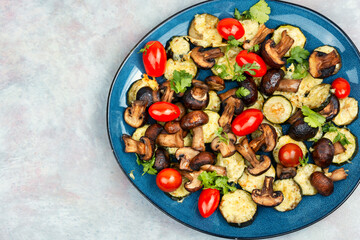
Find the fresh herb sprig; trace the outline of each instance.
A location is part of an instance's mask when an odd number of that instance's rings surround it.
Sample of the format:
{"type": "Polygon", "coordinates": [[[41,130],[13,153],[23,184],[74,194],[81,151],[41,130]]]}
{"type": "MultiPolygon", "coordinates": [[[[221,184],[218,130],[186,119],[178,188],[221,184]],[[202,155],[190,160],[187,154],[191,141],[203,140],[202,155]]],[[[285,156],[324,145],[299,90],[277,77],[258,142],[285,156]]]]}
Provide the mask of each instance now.
{"type": "Polygon", "coordinates": [[[238,9],[235,8],[234,15],[235,18],[239,20],[252,19],[262,24],[263,23],[267,22],[269,19],[269,14],[271,13],[271,9],[268,5],[265,0],[261,0],[254,5],[248,10],[244,11],[245,12],[240,13],[238,9]]]}
{"type": "Polygon", "coordinates": [[[241,87],[237,89],[236,94],[237,97],[240,98],[248,96],[250,93],[250,92],[247,88],[243,87],[241,87]]]}
{"type": "Polygon", "coordinates": [[[333,142],[334,143],[339,142],[344,146],[352,143],[347,139],[346,135],[338,131],[338,129],[333,123],[329,122],[322,127],[322,130],[324,133],[329,132],[337,132],[337,134],[334,139],[333,142]]]}
{"type": "Polygon", "coordinates": [[[229,191],[232,192],[236,190],[237,188],[234,186],[229,185],[227,181],[228,181],[228,177],[219,175],[214,171],[215,172],[210,172],[204,171],[199,175],[198,179],[202,181],[202,184],[205,189],[207,188],[218,189],[223,195],[228,193],[229,191]]]}
{"type": "Polygon", "coordinates": [[[294,71],[292,75],[293,80],[294,79],[301,79],[307,76],[309,67],[309,64],[307,60],[310,54],[309,51],[308,51],[304,49],[299,46],[295,46],[297,47],[292,48],[290,52],[290,56],[287,60],[288,65],[289,64],[294,64],[294,71]]]}
{"type": "Polygon", "coordinates": [[[260,69],[260,66],[255,62],[251,63],[244,64],[244,65],[240,67],[236,62],[234,65],[234,76],[233,80],[239,81],[240,82],[246,79],[246,77],[244,74],[245,72],[249,74],[250,75],[254,75],[257,73],[253,70],[257,70],[260,69]]]}
{"type": "Polygon", "coordinates": [[[223,131],[223,128],[221,127],[219,127],[215,133],[216,136],[219,137],[219,141],[223,142],[227,144],[229,144],[229,138],[227,133],[223,131]]]}
{"type": "Polygon", "coordinates": [[[235,39],[236,38],[232,35],[228,37],[226,52],[229,51],[230,48],[235,47],[241,47],[243,44],[243,42],[241,42],[235,39]]]}
{"type": "Polygon", "coordinates": [[[137,53],[144,53],[146,56],[147,52],[147,51],[150,47],[151,46],[156,43],[154,42],[150,44],[147,43],[144,48],[140,49],[141,50],[137,53]]]}
{"type": "Polygon", "coordinates": [[[226,77],[230,75],[227,72],[228,67],[226,65],[222,64],[216,64],[212,67],[217,71],[217,74],[219,77],[224,79],[226,77]],[[219,70],[221,71],[218,71],[219,70]]]}
{"type": "Polygon", "coordinates": [[[141,160],[137,154],[136,153],[137,159],[136,161],[138,165],[142,165],[143,167],[143,175],[147,173],[152,175],[156,175],[157,174],[157,170],[153,168],[155,161],[155,153],[153,156],[150,161],[145,161],[141,160]]]}
{"type": "Polygon", "coordinates": [[[173,90],[177,93],[185,92],[188,86],[189,87],[190,87],[192,82],[193,76],[184,70],[179,71],[175,70],[173,72],[173,79],[170,80],[170,85],[172,90],[173,90]]]}
{"type": "Polygon", "coordinates": [[[325,124],[326,118],[324,117],[318,113],[312,110],[307,106],[302,106],[301,110],[303,115],[305,116],[304,119],[305,122],[308,123],[309,126],[315,128],[320,127],[325,124]]]}
{"type": "Polygon", "coordinates": [[[309,158],[310,157],[306,157],[302,158],[300,156],[299,161],[301,165],[301,166],[305,167],[304,166],[308,164],[309,158]]]}
{"type": "Polygon", "coordinates": [[[257,52],[260,48],[261,47],[257,44],[255,44],[255,45],[248,49],[247,51],[248,53],[251,52],[257,52]]]}

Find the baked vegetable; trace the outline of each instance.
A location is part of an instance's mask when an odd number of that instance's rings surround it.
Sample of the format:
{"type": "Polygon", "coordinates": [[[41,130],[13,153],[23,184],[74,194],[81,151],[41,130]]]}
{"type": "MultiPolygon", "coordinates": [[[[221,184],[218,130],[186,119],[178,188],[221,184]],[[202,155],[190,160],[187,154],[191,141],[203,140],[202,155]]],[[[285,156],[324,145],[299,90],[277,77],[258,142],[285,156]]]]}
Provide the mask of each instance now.
{"type": "Polygon", "coordinates": [[[264,104],[263,107],[263,113],[266,119],[270,122],[275,124],[279,124],[283,123],[289,119],[292,114],[293,108],[291,102],[286,98],[282,96],[273,96],[269,98],[268,98],[264,104]]]}
{"type": "Polygon", "coordinates": [[[317,190],[311,185],[310,180],[310,175],[314,172],[318,171],[322,171],[322,169],[320,167],[313,164],[307,164],[304,166],[300,166],[298,167],[296,176],[294,177],[294,181],[300,186],[303,195],[313,195],[317,194],[317,190]]]}
{"type": "Polygon", "coordinates": [[[297,27],[290,25],[281,25],[283,26],[279,26],[274,32],[272,38],[275,42],[276,44],[281,41],[281,36],[282,32],[286,30],[288,35],[294,40],[294,42],[289,50],[286,52],[285,57],[289,57],[291,49],[292,49],[297,46],[303,48],[306,42],[306,38],[302,31],[301,31],[299,27],[297,27]]]}
{"type": "Polygon", "coordinates": [[[176,61],[182,60],[190,51],[190,44],[188,39],[184,36],[174,36],[168,41],[165,48],[166,48],[167,57],[170,58],[171,58],[176,61]]]}
{"type": "Polygon", "coordinates": [[[230,157],[225,158],[220,154],[217,155],[217,160],[216,165],[224,167],[226,167],[227,171],[228,182],[235,182],[235,184],[242,175],[246,167],[245,162],[243,158],[239,153],[236,153],[230,157]]]}
{"type": "Polygon", "coordinates": [[[292,210],[297,207],[297,205],[301,202],[302,198],[301,190],[298,184],[292,179],[285,179],[281,180],[276,180],[273,185],[274,192],[275,191],[281,191],[283,194],[284,198],[283,202],[279,205],[274,208],[278,211],[279,211],[283,212],[292,210]]]}
{"type": "Polygon", "coordinates": [[[256,176],[251,175],[248,171],[247,169],[246,169],[241,177],[238,182],[238,183],[242,188],[250,193],[255,189],[260,189],[262,188],[265,177],[266,176],[275,178],[275,170],[273,166],[271,166],[267,171],[260,175],[256,176]]]}
{"type": "Polygon", "coordinates": [[[343,99],[339,99],[340,106],[340,110],[338,114],[333,120],[334,123],[339,126],[347,125],[353,122],[358,116],[358,111],[359,107],[358,106],[358,102],[356,99],[349,97],[343,99]]]}
{"type": "Polygon", "coordinates": [[[282,146],[283,146],[288,143],[292,143],[296,144],[301,148],[303,152],[303,156],[306,157],[306,155],[308,152],[308,151],[305,144],[302,142],[296,141],[292,139],[289,135],[284,135],[278,139],[278,142],[274,150],[273,151],[273,156],[276,162],[279,163],[280,163],[279,156],[279,152],[282,146]]]}

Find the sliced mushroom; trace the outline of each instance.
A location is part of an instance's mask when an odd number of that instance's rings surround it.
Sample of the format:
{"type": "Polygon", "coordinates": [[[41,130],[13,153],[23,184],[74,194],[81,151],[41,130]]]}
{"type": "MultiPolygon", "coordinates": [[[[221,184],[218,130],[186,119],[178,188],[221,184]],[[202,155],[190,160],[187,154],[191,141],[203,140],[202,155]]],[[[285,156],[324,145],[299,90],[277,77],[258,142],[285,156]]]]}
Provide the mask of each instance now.
{"type": "Polygon", "coordinates": [[[331,76],[333,73],[337,64],[341,63],[341,59],[339,53],[338,55],[335,49],[331,52],[326,54],[326,53],[318,51],[313,51],[309,58],[309,73],[315,78],[325,78],[331,76]]]}
{"type": "Polygon", "coordinates": [[[225,100],[224,99],[223,106],[224,104],[224,109],[222,114],[218,121],[220,127],[222,127],[225,132],[229,132],[231,128],[231,122],[233,118],[234,114],[234,113],[239,114],[243,111],[244,105],[241,99],[231,96],[230,97],[225,100]]]}
{"type": "Polygon", "coordinates": [[[287,121],[289,124],[293,124],[300,119],[303,119],[304,117],[303,113],[302,113],[301,109],[297,110],[287,121]]]}
{"type": "Polygon", "coordinates": [[[179,107],[180,111],[180,113],[179,117],[174,120],[176,121],[180,121],[182,117],[186,114],[186,110],[184,105],[180,102],[178,102],[174,104],[179,107]]]}
{"type": "Polygon", "coordinates": [[[137,141],[131,138],[132,137],[128,135],[123,133],[122,138],[125,144],[125,152],[130,153],[134,153],[138,154],[139,158],[145,161],[147,161],[151,159],[153,155],[154,151],[154,144],[152,140],[144,136],[140,138],[140,141],[137,141]]]}
{"type": "Polygon", "coordinates": [[[335,95],[332,95],[330,98],[330,102],[318,113],[320,114],[326,118],[326,121],[330,121],[331,120],[337,116],[340,110],[340,103],[338,99],[335,95]]]}
{"type": "Polygon", "coordinates": [[[229,140],[228,141],[228,142],[225,141],[220,139],[219,137],[214,138],[212,142],[211,143],[211,147],[213,151],[218,152],[220,151],[221,155],[225,158],[229,157],[236,153],[236,151],[235,144],[237,139],[235,135],[232,133],[222,133],[222,137],[229,140]]]}
{"type": "Polygon", "coordinates": [[[276,174],[279,179],[285,179],[294,178],[296,175],[297,174],[296,169],[295,167],[284,167],[282,164],[278,163],[276,169],[276,174]]]}
{"type": "Polygon", "coordinates": [[[256,45],[262,43],[268,35],[274,32],[274,29],[270,29],[265,26],[265,24],[261,24],[258,31],[254,37],[249,42],[248,40],[243,44],[243,48],[246,50],[250,49],[256,45]]]}
{"type": "Polygon", "coordinates": [[[155,142],[157,137],[163,130],[163,126],[159,125],[161,124],[156,123],[151,125],[146,129],[145,134],[145,136],[152,140],[154,142],[155,142]]]}
{"type": "Polygon", "coordinates": [[[203,170],[209,172],[213,172],[215,171],[218,175],[222,176],[226,176],[226,167],[219,166],[215,165],[211,165],[207,164],[208,165],[203,165],[200,167],[202,171],[203,170]]]}
{"type": "Polygon", "coordinates": [[[252,175],[256,176],[261,174],[267,171],[271,166],[271,160],[268,156],[264,155],[261,156],[259,161],[256,156],[254,151],[250,148],[247,138],[245,137],[240,144],[236,144],[236,150],[248,161],[250,165],[248,168],[248,172],[252,175]]]}
{"type": "Polygon", "coordinates": [[[147,108],[147,101],[137,100],[135,101],[134,101],[130,107],[126,108],[124,115],[124,119],[126,123],[132,127],[137,128],[138,128],[144,125],[146,121],[147,115],[146,106],[147,108]]]}
{"type": "Polygon", "coordinates": [[[222,57],[224,56],[224,53],[221,52],[220,48],[213,48],[209,50],[205,50],[204,48],[199,46],[200,47],[197,47],[193,48],[190,55],[193,60],[197,65],[200,68],[205,69],[209,69],[215,65],[215,58],[222,57]]]}
{"type": "Polygon", "coordinates": [[[222,102],[224,101],[231,96],[237,97],[236,96],[236,92],[238,88],[233,88],[223,93],[219,94],[218,95],[222,102]]]}
{"type": "Polygon", "coordinates": [[[252,192],[251,196],[254,202],[260,205],[268,207],[274,207],[280,204],[284,199],[284,197],[281,191],[273,191],[273,183],[274,179],[275,178],[266,176],[264,180],[264,183],[262,189],[254,189],[252,192]]]}
{"type": "Polygon", "coordinates": [[[209,90],[220,91],[224,90],[225,88],[225,83],[223,79],[218,76],[209,76],[205,79],[205,83],[209,86],[209,90]]]}
{"type": "Polygon", "coordinates": [[[156,140],[156,144],[163,147],[175,147],[179,148],[184,147],[184,142],[183,135],[182,131],[177,132],[172,134],[166,133],[164,130],[164,132],[159,134],[156,140]]]}
{"type": "Polygon", "coordinates": [[[262,55],[264,60],[270,67],[279,68],[280,68],[287,63],[286,62],[283,58],[286,53],[290,49],[294,42],[294,38],[293,40],[287,33],[287,30],[284,30],[281,35],[281,39],[279,43],[277,44],[276,45],[273,39],[268,39],[265,43],[262,49],[262,55]]]}
{"type": "Polygon", "coordinates": [[[202,165],[206,165],[210,164],[211,165],[213,164],[215,160],[215,156],[213,153],[207,152],[201,152],[193,158],[190,162],[190,168],[195,171],[198,171],[202,165]]]}
{"type": "Polygon", "coordinates": [[[207,123],[208,123],[209,119],[208,115],[202,111],[193,111],[191,112],[186,114],[181,120],[180,124],[182,129],[187,130],[193,129],[193,137],[192,146],[195,150],[204,151],[205,151],[205,147],[203,130],[202,126],[207,123]]]}
{"type": "Polygon", "coordinates": [[[334,189],[334,186],[333,181],[322,172],[316,171],[310,175],[310,182],[313,187],[318,191],[318,193],[324,196],[328,196],[332,194],[334,189]]]}
{"type": "Polygon", "coordinates": [[[328,168],[326,169],[324,169],[324,174],[328,177],[334,182],[344,180],[346,179],[348,175],[345,170],[344,168],[340,168],[335,170],[332,172],[328,172],[328,168]]]}
{"type": "Polygon", "coordinates": [[[320,166],[322,168],[326,168],[330,166],[334,157],[334,147],[332,143],[329,139],[325,138],[322,138],[316,142],[313,146],[314,151],[312,152],[312,156],[314,161],[316,165],[320,166]]]}
{"type": "Polygon", "coordinates": [[[177,132],[181,131],[182,133],[183,138],[185,138],[187,134],[187,131],[185,131],[181,128],[180,123],[179,121],[171,121],[167,122],[164,126],[165,131],[171,134],[173,133],[177,133],[177,132]]]}
{"type": "Polygon", "coordinates": [[[297,141],[305,141],[308,139],[312,138],[317,134],[318,130],[318,128],[314,128],[309,125],[309,124],[305,122],[303,118],[300,118],[290,126],[288,134],[291,138],[297,141]]]}
{"type": "Polygon", "coordinates": [[[153,89],[147,86],[146,87],[142,87],[137,93],[136,96],[136,100],[140,100],[147,101],[147,107],[148,107],[154,103],[160,101],[160,96],[159,91],[153,89]]]}
{"type": "Polygon", "coordinates": [[[298,79],[283,79],[283,78],[285,74],[283,70],[281,69],[271,69],[267,71],[267,72],[263,77],[260,84],[260,92],[268,96],[272,96],[275,91],[279,91],[296,93],[302,80],[298,79]]]}
{"type": "Polygon", "coordinates": [[[189,109],[196,110],[200,110],[205,109],[208,104],[209,100],[209,96],[208,92],[209,88],[208,87],[204,82],[198,81],[193,81],[193,87],[185,92],[183,99],[184,106],[189,109]]]}
{"type": "Polygon", "coordinates": [[[265,123],[261,123],[263,124],[260,124],[259,129],[262,133],[261,135],[253,139],[249,144],[255,153],[256,152],[260,150],[261,147],[263,152],[269,152],[271,151],[275,148],[277,141],[277,134],[275,128],[269,124],[265,123]]]}
{"type": "Polygon", "coordinates": [[[179,170],[180,174],[184,177],[190,180],[184,184],[184,188],[188,191],[191,192],[195,192],[201,189],[202,187],[202,181],[198,178],[199,176],[204,170],[189,172],[190,171],[179,170]]]}
{"type": "Polygon", "coordinates": [[[333,143],[334,149],[334,155],[337,155],[345,152],[346,150],[346,148],[339,142],[335,142],[337,143],[333,143]]]}
{"type": "Polygon", "coordinates": [[[192,171],[192,170],[190,167],[190,163],[193,158],[200,153],[199,151],[195,150],[190,147],[182,147],[177,150],[175,154],[176,159],[180,161],[179,169],[183,170],[192,171]]]}
{"type": "Polygon", "coordinates": [[[251,76],[246,76],[246,79],[240,82],[238,82],[238,84],[240,88],[242,87],[248,90],[249,92],[249,94],[245,96],[242,96],[241,99],[244,103],[246,106],[250,106],[254,104],[257,100],[258,98],[258,92],[256,84],[251,76]]]}
{"type": "Polygon", "coordinates": [[[153,167],[159,172],[164,169],[170,167],[170,160],[169,153],[165,150],[161,148],[158,148],[155,152],[155,159],[153,167]]]}
{"type": "Polygon", "coordinates": [[[169,102],[171,103],[175,96],[175,91],[171,89],[170,81],[166,81],[160,85],[160,93],[162,93],[161,100],[161,101],[165,102],[169,102]]]}

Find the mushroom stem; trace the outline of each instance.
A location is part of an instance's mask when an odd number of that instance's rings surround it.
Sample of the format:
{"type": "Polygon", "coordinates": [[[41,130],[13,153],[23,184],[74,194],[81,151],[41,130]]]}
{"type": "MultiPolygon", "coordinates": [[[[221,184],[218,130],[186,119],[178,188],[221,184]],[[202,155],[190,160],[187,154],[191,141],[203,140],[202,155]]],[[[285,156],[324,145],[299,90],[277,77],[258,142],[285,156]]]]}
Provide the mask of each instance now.
{"type": "Polygon", "coordinates": [[[267,194],[272,195],[273,193],[273,182],[274,178],[273,177],[265,176],[265,178],[263,186],[261,190],[261,194],[264,195],[262,194],[267,194]]]}
{"type": "Polygon", "coordinates": [[[200,169],[208,172],[212,172],[215,171],[218,175],[225,176],[226,176],[226,167],[212,165],[210,164],[205,164],[207,165],[202,165],[200,168],[200,169]]]}
{"type": "Polygon", "coordinates": [[[264,123],[259,126],[259,130],[263,133],[261,135],[253,139],[249,144],[250,146],[253,150],[255,152],[259,151],[262,146],[264,152],[268,152],[272,151],[275,147],[277,140],[277,135],[276,131],[272,125],[264,123]]]}
{"type": "Polygon", "coordinates": [[[236,96],[236,92],[238,88],[234,88],[232,89],[231,89],[223,93],[217,95],[220,97],[220,98],[222,102],[226,100],[228,98],[232,96],[236,97],[234,96],[236,96]]]}
{"type": "Polygon", "coordinates": [[[205,151],[205,146],[204,139],[203,128],[202,126],[198,126],[198,127],[193,128],[193,135],[192,148],[199,151],[205,151]]]}
{"type": "Polygon", "coordinates": [[[294,40],[288,35],[286,30],[284,30],[281,35],[281,39],[279,43],[274,47],[279,56],[283,57],[286,53],[290,49],[294,42],[294,40]]]}
{"type": "Polygon", "coordinates": [[[286,179],[295,177],[297,173],[295,167],[285,167],[280,163],[278,163],[276,169],[276,173],[278,178],[281,179],[286,179]]]}
{"type": "Polygon", "coordinates": [[[192,171],[192,170],[190,167],[190,163],[193,158],[200,153],[199,151],[195,150],[190,147],[184,147],[178,149],[175,154],[176,159],[180,161],[179,168],[179,169],[183,170],[192,171]]]}
{"type": "Polygon", "coordinates": [[[348,175],[344,169],[345,168],[340,168],[333,171],[334,172],[329,172],[329,168],[325,168],[327,169],[324,169],[324,175],[331,179],[334,182],[346,179],[348,175]]]}
{"type": "Polygon", "coordinates": [[[273,182],[274,178],[266,176],[264,180],[263,186],[261,190],[259,189],[255,189],[253,190],[251,195],[254,202],[260,205],[269,207],[273,207],[278,205],[282,202],[284,198],[282,192],[278,191],[273,192],[273,182]]]}
{"type": "Polygon", "coordinates": [[[274,32],[274,29],[270,29],[265,26],[265,24],[261,24],[259,29],[258,31],[252,40],[243,44],[243,48],[246,50],[247,50],[253,47],[254,45],[262,43],[268,35],[274,32]]]}
{"type": "Polygon", "coordinates": [[[139,141],[137,141],[131,138],[131,136],[124,134],[123,134],[122,138],[125,143],[125,152],[130,153],[136,153],[140,155],[144,155],[145,153],[145,144],[139,141]]]}
{"type": "Polygon", "coordinates": [[[342,153],[346,151],[346,148],[339,142],[337,142],[333,144],[334,148],[334,155],[337,155],[342,153]]]}
{"type": "Polygon", "coordinates": [[[244,106],[242,100],[232,96],[231,96],[225,100],[224,103],[225,105],[224,110],[221,116],[218,121],[219,125],[219,126],[223,128],[224,132],[229,132],[231,128],[231,122],[233,118],[235,111],[239,112],[236,114],[240,114],[242,111],[244,106]]]}
{"type": "Polygon", "coordinates": [[[285,79],[281,80],[277,89],[278,91],[289,92],[296,93],[298,90],[299,86],[301,82],[301,79],[285,79]]]}
{"type": "Polygon", "coordinates": [[[162,98],[161,96],[161,101],[165,102],[169,102],[171,103],[173,99],[175,93],[173,89],[172,91],[170,84],[170,81],[165,81],[162,85],[161,83],[160,89],[163,93],[162,98]]]}
{"type": "Polygon", "coordinates": [[[265,145],[265,137],[262,135],[260,135],[260,136],[253,139],[249,144],[251,148],[252,148],[255,153],[260,150],[261,147],[264,143],[265,145]]]}
{"type": "Polygon", "coordinates": [[[156,143],[161,146],[166,147],[178,147],[176,148],[184,147],[184,142],[182,134],[182,130],[178,132],[173,134],[161,133],[158,136],[156,140],[156,143]]]}
{"type": "Polygon", "coordinates": [[[208,50],[204,50],[204,48],[202,47],[196,47],[193,49],[192,50],[190,55],[193,60],[200,68],[204,69],[208,69],[214,66],[215,64],[215,60],[213,59],[224,56],[224,53],[221,52],[220,48],[215,48],[208,50]]]}

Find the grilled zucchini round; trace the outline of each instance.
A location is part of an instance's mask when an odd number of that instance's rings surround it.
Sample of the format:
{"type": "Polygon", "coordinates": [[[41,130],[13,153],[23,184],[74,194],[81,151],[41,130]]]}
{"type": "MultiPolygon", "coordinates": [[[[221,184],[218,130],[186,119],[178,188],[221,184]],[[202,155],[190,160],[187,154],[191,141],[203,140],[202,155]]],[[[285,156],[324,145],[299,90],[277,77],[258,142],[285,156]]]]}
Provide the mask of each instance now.
{"type": "Polygon", "coordinates": [[[182,179],[182,183],[181,183],[180,187],[178,187],[175,191],[166,193],[172,200],[176,201],[181,202],[183,201],[185,197],[189,196],[192,193],[185,189],[184,184],[189,181],[188,179],[183,177],[182,179]]]}
{"type": "Polygon", "coordinates": [[[329,84],[319,84],[312,88],[306,98],[304,98],[304,104],[315,111],[321,111],[329,102],[331,98],[331,91],[330,93],[331,85],[329,84]]]}
{"type": "Polygon", "coordinates": [[[295,181],[300,187],[303,195],[313,195],[317,194],[317,190],[311,185],[310,180],[310,176],[313,172],[320,171],[321,173],[322,169],[320,167],[314,164],[307,164],[304,166],[300,166],[298,167],[296,176],[294,178],[295,181]]]}
{"type": "Polygon", "coordinates": [[[297,46],[303,48],[306,42],[306,38],[305,36],[300,29],[300,28],[290,25],[284,25],[280,26],[274,31],[272,39],[274,40],[276,44],[281,41],[281,35],[284,30],[286,30],[288,35],[295,41],[289,50],[285,55],[285,57],[289,57],[290,55],[291,49],[292,49],[297,46]]]}
{"type": "Polygon", "coordinates": [[[209,102],[206,108],[204,109],[206,110],[215,111],[213,112],[218,112],[220,111],[221,101],[219,97],[215,91],[209,91],[209,102]]]}
{"type": "Polygon", "coordinates": [[[158,90],[159,86],[156,80],[153,80],[149,79],[147,76],[134,82],[131,86],[127,94],[128,105],[130,106],[136,99],[137,93],[141,88],[145,87],[149,87],[154,90],[158,90]]]}
{"type": "Polygon", "coordinates": [[[250,40],[254,38],[258,31],[260,27],[260,24],[255,20],[249,19],[245,19],[247,20],[242,20],[238,21],[242,24],[243,28],[244,26],[245,34],[237,41],[244,42],[247,40],[250,40]]]}
{"type": "Polygon", "coordinates": [[[263,106],[263,113],[267,120],[272,123],[276,124],[280,124],[283,123],[289,119],[292,114],[293,111],[293,107],[290,101],[286,98],[282,96],[276,95],[274,95],[267,99],[263,106]]]}
{"type": "Polygon", "coordinates": [[[275,170],[273,166],[271,166],[266,172],[260,175],[256,176],[251,175],[245,168],[245,170],[238,182],[241,187],[245,190],[251,193],[254,189],[262,189],[263,184],[264,182],[265,176],[274,177],[275,179],[275,170]]]}
{"type": "Polygon", "coordinates": [[[347,125],[354,121],[357,118],[358,114],[358,101],[353,98],[349,97],[343,99],[339,99],[340,105],[340,110],[338,114],[333,120],[334,123],[339,126],[347,125]]]}
{"type": "Polygon", "coordinates": [[[237,182],[240,177],[242,176],[246,166],[243,158],[237,151],[235,154],[229,157],[225,158],[219,153],[217,156],[217,160],[216,165],[224,167],[226,167],[226,173],[228,178],[228,182],[237,182]]]}
{"type": "Polygon", "coordinates": [[[190,44],[187,37],[183,36],[174,36],[168,41],[166,45],[166,49],[167,57],[170,58],[171,58],[176,61],[182,60],[190,51],[190,44]]]}
{"type": "Polygon", "coordinates": [[[298,184],[292,179],[285,179],[281,180],[276,180],[273,185],[274,192],[275,191],[280,191],[283,193],[284,199],[282,203],[274,208],[278,211],[284,212],[285,211],[289,211],[295,209],[302,199],[301,189],[300,188],[298,184]]]}
{"type": "Polygon", "coordinates": [[[220,115],[216,112],[205,110],[204,112],[208,115],[209,119],[208,123],[204,125],[203,126],[204,142],[207,143],[211,143],[214,138],[216,137],[216,133],[214,133],[218,130],[219,126],[218,121],[220,117],[220,115]]]}
{"type": "Polygon", "coordinates": [[[305,144],[302,142],[296,141],[292,139],[289,135],[285,135],[279,138],[276,146],[273,151],[273,156],[276,162],[279,163],[280,163],[279,158],[279,152],[282,146],[286,145],[284,144],[292,143],[296,144],[302,149],[303,155],[305,158],[308,152],[308,151],[305,144]]]}
{"type": "Polygon", "coordinates": [[[147,129],[150,125],[149,124],[145,124],[145,125],[139,128],[136,128],[136,129],[132,135],[132,139],[133,139],[137,141],[139,141],[141,137],[143,137],[144,136],[147,129]]]}
{"type": "Polygon", "coordinates": [[[261,95],[260,91],[258,91],[258,97],[256,102],[252,105],[248,107],[245,107],[244,110],[249,109],[255,109],[262,110],[264,102],[264,98],[262,94],[261,95]]]}
{"type": "Polygon", "coordinates": [[[191,58],[187,58],[186,60],[182,61],[175,61],[172,59],[168,59],[166,63],[165,71],[164,76],[167,80],[169,80],[173,79],[173,73],[175,70],[179,71],[184,70],[188,73],[192,75],[192,76],[194,79],[197,74],[197,67],[196,65],[191,58]]]}

